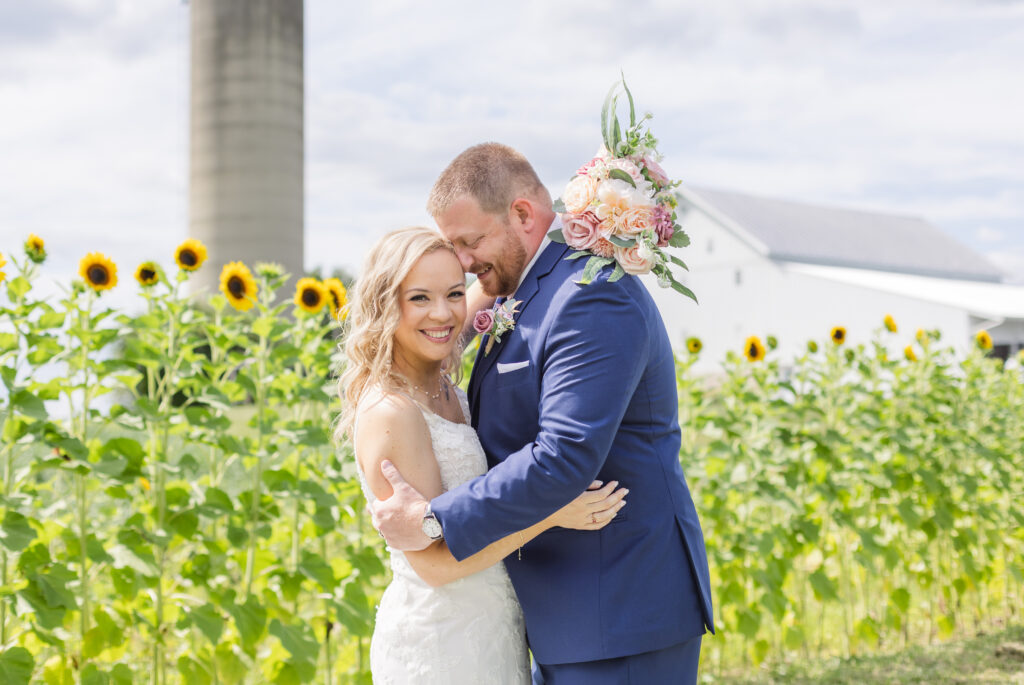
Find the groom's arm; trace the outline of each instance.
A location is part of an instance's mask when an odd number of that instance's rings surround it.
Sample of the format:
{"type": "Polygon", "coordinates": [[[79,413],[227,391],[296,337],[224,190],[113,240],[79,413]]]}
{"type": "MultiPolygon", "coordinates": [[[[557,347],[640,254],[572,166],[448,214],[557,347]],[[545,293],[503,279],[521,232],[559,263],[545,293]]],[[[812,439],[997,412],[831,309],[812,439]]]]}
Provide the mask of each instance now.
{"type": "Polygon", "coordinates": [[[650,332],[642,312],[625,283],[609,283],[602,279],[577,288],[566,301],[546,342],[543,364],[539,422],[540,431],[533,442],[514,453],[485,474],[431,500],[431,508],[441,522],[449,549],[458,560],[467,557],[506,535],[540,521],[584,491],[596,477],[606,459],[625,412],[648,362],[650,332]]]}

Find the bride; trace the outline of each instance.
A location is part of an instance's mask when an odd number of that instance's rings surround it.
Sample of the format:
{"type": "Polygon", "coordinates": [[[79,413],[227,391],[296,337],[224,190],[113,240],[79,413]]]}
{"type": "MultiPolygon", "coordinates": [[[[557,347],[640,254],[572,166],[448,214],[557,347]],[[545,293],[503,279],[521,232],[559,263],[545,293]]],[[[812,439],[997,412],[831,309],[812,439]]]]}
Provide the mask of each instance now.
{"type": "MultiPolygon", "coordinates": [[[[379,469],[386,459],[395,464],[408,482],[429,499],[487,471],[486,457],[471,424],[466,396],[455,384],[461,372],[459,339],[467,318],[467,292],[464,273],[450,245],[435,230],[408,227],[385,235],[370,251],[350,305],[348,321],[350,328],[345,346],[347,366],[341,378],[343,410],[337,436],[348,434],[354,445],[361,483],[368,502],[392,496],[392,488],[379,469]]],[[[380,601],[369,655],[374,683],[461,683],[528,684],[530,672],[522,614],[501,560],[515,564],[520,547],[552,526],[596,531],[608,523],[625,503],[614,481],[602,487],[597,481],[574,501],[537,524],[498,541],[458,563],[441,539],[419,552],[390,551],[393,579],[380,601]]]]}

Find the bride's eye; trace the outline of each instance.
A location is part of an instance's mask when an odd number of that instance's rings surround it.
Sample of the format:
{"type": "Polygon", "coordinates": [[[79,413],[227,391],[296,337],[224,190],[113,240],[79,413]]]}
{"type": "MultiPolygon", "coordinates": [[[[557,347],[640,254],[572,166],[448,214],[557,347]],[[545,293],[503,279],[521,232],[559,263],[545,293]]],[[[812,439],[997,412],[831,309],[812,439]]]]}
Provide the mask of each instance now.
{"type": "Polygon", "coordinates": [[[465,296],[465,292],[461,290],[457,290],[459,291],[452,291],[449,295],[450,298],[457,299],[461,298],[465,296]]]}
{"type": "Polygon", "coordinates": [[[423,294],[418,294],[411,297],[409,301],[416,302],[423,302],[428,300],[427,296],[423,294]]]}

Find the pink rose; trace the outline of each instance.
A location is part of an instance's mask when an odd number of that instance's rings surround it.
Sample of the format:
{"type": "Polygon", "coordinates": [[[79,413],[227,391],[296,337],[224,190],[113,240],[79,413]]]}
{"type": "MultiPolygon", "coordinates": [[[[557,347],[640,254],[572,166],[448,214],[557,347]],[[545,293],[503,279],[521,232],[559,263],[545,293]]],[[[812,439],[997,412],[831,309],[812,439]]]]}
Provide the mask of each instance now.
{"type": "Polygon", "coordinates": [[[605,164],[608,170],[614,169],[618,169],[628,174],[634,181],[638,183],[644,180],[640,170],[633,162],[625,158],[608,159],[605,164]]]}
{"type": "Polygon", "coordinates": [[[645,274],[650,272],[655,264],[655,253],[644,242],[638,241],[636,245],[628,248],[614,247],[614,256],[616,260],[626,273],[637,275],[645,274]]]}
{"type": "Polygon", "coordinates": [[[658,238],[657,247],[667,247],[674,233],[674,227],[671,210],[662,205],[656,205],[652,214],[652,221],[654,225],[655,232],[658,238]]]}
{"type": "Polygon", "coordinates": [[[577,250],[590,250],[594,244],[600,237],[598,227],[599,221],[593,213],[589,211],[581,214],[563,215],[563,234],[567,244],[577,250]]]}
{"type": "Polygon", "coordinates": [[[486,310],[481,310],[475,315],[473,323],[474,328],[478,333],[483,334],[488,333],[494,324],[495,316],[493,309],[484,309],[486,310]]]}
{"type": "Polygon", "coordinates": [[[656,184],[660,186],[667,185],[670,181],[669,177],[662,167],[651,157],[644,157],[643,162],[644,167],[647,169],[650,179],[656,184]]]}
{"type": "Polygon", "coordinates": [[[564,192],[562,199],[568,213],[579,214],[586,211],[595,198],[598,181],[587,175],[578,175],[569,182],[564,192]]]}

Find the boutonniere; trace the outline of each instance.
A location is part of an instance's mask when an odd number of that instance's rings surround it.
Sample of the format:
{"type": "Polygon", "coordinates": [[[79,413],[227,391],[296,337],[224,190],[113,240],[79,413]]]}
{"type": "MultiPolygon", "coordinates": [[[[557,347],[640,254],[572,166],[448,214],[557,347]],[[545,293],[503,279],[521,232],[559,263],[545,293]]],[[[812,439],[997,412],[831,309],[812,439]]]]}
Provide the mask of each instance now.
{"type": "Polygon", "coordinates": [[[508,299],[498,307],[486,310],[482,310],[476,314],[473,324],[476,331],[481,334],[485,334],[490,336],[484,352],[485,356],[490,352],[495,342],[500,342],[502,335],[514,329],[515,325],[514,315],[521,301],[513,299],[508,299]]]}

